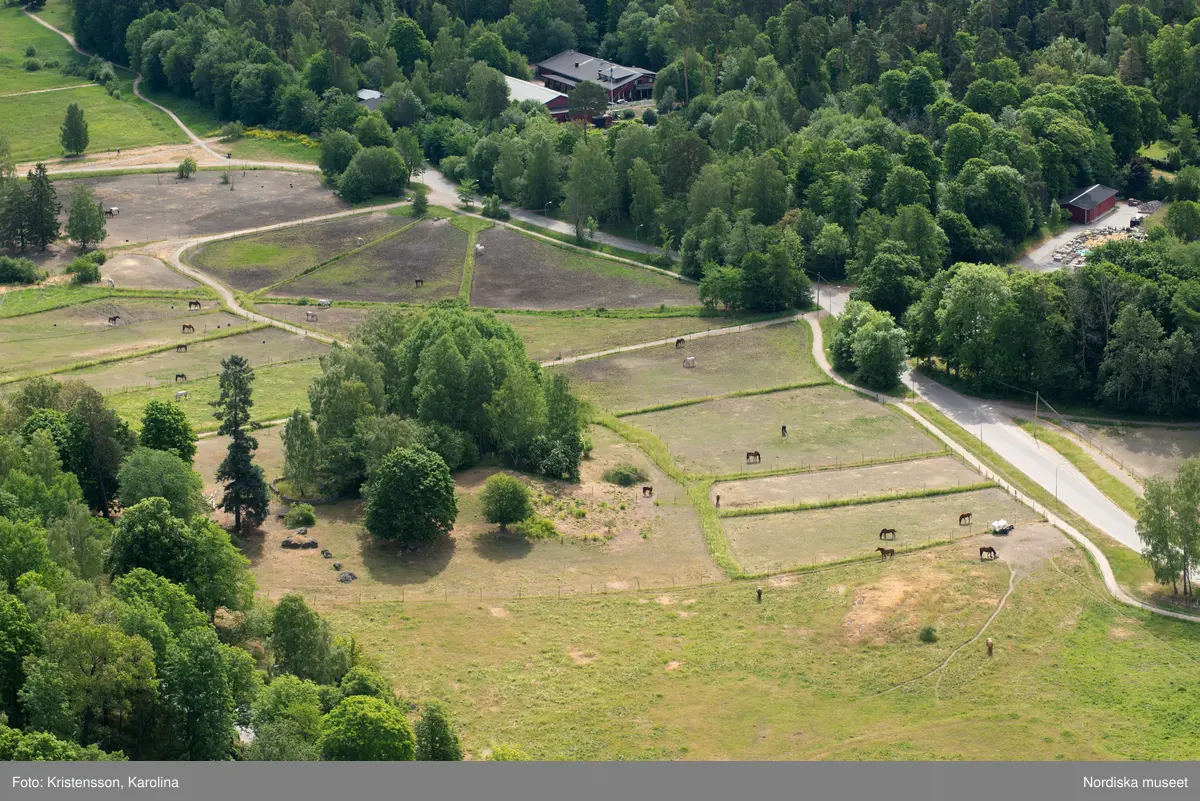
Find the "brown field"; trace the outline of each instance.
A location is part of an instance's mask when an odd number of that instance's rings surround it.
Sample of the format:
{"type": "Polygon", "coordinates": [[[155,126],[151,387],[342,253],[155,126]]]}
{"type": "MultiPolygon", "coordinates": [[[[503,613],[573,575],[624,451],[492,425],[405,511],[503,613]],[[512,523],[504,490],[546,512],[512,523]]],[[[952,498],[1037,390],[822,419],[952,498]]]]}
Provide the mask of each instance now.
{"type": "Polygon", "coordinates": [[[479,242],[486,250],[476,257],[471,295],[472,305],[494,308],[525,309],[642,308],[661,306],[698,306],[697,286],[647,270],[583,254],[543,242],[505,228],[496,227],[479,234],[479,242]]]}
{"type": "Polygon", "coordinates": [[[715,483],[710,492],[710,497],[721,496],[721,509],[729,509],[811,503],[855,497],[890,494],[916,490],[964,486],[983,481],[983,477],[956,459],[946,456],[880,465],[758,478],[715,483]]]}
{"type": "Polygon", "coordinates": [[[202,312],[187,311],[187,300],[109,298],[31,315],[0,319],[0,361],[4,373],[10,375],[51,370],[91,360],[145,349],[185,340],[181,332],[182,322],[192,322],[198,334],[206,329],[215,330],[217,325],[242,324],[241,319],[220,311],[217,301],[204,300],[202,312]],[[122,318],[118,325],[108,325],[108,318],[115,315],[122,318]]]}
{"type": "MultiPolygon", "coordinates": [[[[400,234],[278,287],[271,294],[286,297],[322,297],[342,300],[427,303],[458,296],[468,235],[447,222],[427,219],[400,234]],[[419,288],[415,287],[415,278],[421,278],[425,284],[419,288]]],[[[402,218],[390,218],[398,224],[410,222],[402,218]]]]}
{"type": "MultiPolygon", "coordinates": [[[[59,378],[80,379],[103,391],[121,392],[129,389],[174,384],[176,373],[185,373],[192,382],[220,373],[220,361],[232,353],[247,357],[252,367],[265,367],[274,364],[313,358],[328,351],[328,345],[275,328],[267,328],[210,341],[190,344],[186,354],[170,350],[134,359],[116,362],[59,375],[59,378]]],[[[235,329],[247,327],[244,320],[234,318],[235,329]]],[[[179,382],[179,389],[188,389],[188,381],[179,382]]],[[[176,335],[171,341],[186,341],[187,337],[180,337],[176,335]]],[[[197,323],[197,334],[202,334],[202,327],[197,323]]]]}
{"type": "Polygon", "coordinates": [[[1103,448],[1144,477],[1161,476],[1172,476],[1178,469],[1183,460],[1200,452],[1200,428],[1074,424],[1103,448]]]}
{"type": "Polygon", "coordinates": [[[314,306],[302,306],[290,304],[271,304],[258,303],[257,308],[260,313],[313,331],[325,333],[343,339],[349,339],[355,329],[369,314],[370,308],[335,305],[327,309],[319,309],[314,306]],[[307,321],[305,312],[313,312],[318,318],[316,322],[307,321]]]}
{"type": "MultiPolygon", "coordinates": [[[[252,540],[248,551],[259,586],[274,598],[292,590],[324,602],[363,598],[390,599],[453,596],[513,597],[532,594],[551,595],[609,591],[717,581],[722,575],[708,557],[695,514],[683,489],[657,470],[642,453],[603,429],[591,432],[596,444],[592,458],[584,463],[581,485],[556,484],[522,476],[537,491],[540,512],[553,519],[564,540],[530,542],[499,534],[496,528],[483,521],[477,494],[493,468],[477,468],[457,474],[459,515],[456,527],[448,542],[424,551],[409,552],[374,542],[361,526],[361,501],[317,507],[318,523],[310,532],[360,579],[349,586],[338,583],[329,562],[316,551],[285,551],[278,544],[287,533],[273,517],[261,537],[252,540]],[[648,474],[657,494],[656,499],[640,499],[640,491],[603,483],[599,475],[618,461],[634,461],[648,474]]],[[[225,443],[218,439],[202,440],[196,463],[210,485],[225,443]]],[[[269,479],[279,475],[278,437],[260,437],[260,458],[269,479]]]]}
{"type": "MultiPolygon", "coordinates": [[[[979,534],[991,520],[1004,519],[1010,522],[1025,523],[1038,519],[1033,512],[997,488],[953,495],[905,500],[836,508],[723,519],[723,524],[732,552],[744,570],[751,572],[783,569],[869,555],[880,545],[900,551],[936,540],[979,534]],[[963,511],[972,511],[975,519],[972,526],[958,526],[958,516],[963,511]],[[878,532],[885,527],[897,529],[896,539],[881,543],[878,532]]],[[[988,536],[987,541],[1003,556],[1006,543],[1022,536],[1019,529],[1007,538],[988,536]]]]}
{"type": "Polygon", "coordinates": [[[831,465],[847,465],[877,459],[939,451],[939,443],[906,420],[900,413],[843,388],[828,385],[754,396],[729,398],[689,406],[627,417],[624,422],[649,430],[664,440],[678,465],[685,471],[706,474],[728,474],[737,472],[831,465]],[[762,455],[762,464],[745,464],[745,452],[757,449],[762,455]],[[789,436],[785,439],[780,436],[780,424],[788,425],[789,436]]]}
{"type": "Polygon", "coordinates": [[[103,285],[108,278],[113,278],[116,288],[149,289],[189,289],[197,286],[196,282],[176,272],[157,258],[139,254],[118,254],[110,257],[101,268],[103,285]]]}
{"type": "Polygon", "coordinates": [[[121,214],[107,219],[105,247],[242,230],[344,210],[349,207],[321,184],[316,175],[276,171],[235,172],[234,191],[220,183],[220,172],[201,171],[188,180],[176,180],[172,174],[138,174],[55,181],[60,197],[65,198],[72,183],[81,182],[92,186],[99,201],[106,207],[118,206],[121,214]]]}
{"type": "Polygon", "coordinates": [[[209,243],[189,252],[186,257],[190,263],[214,276],[235,289],[249,291],[266,287],[294,276],[340,254],[360,246],[359,240],[368,243],[403,226],[407,221],[381,213],[348,216],[321,223],[301,225],[270,232],[209,243]]]}
{"type": "Polygon", "coordinates": [[[597,352],[613,348],[687,335],[700,331],[737,325],[742,321],[737,318],[719,317],[675,317],[629,318],[589,316],[563,317],[529,314],[501,313],[497,317],[514,328],[524,341],[529,358],[545,361],[597,352]]]}
{"type": "Polygon", "coordinates": [[[823,379],[811,358],[811,331],[805,322],[781,324],[744,332],[692,340],[678,350],[673,344],[638,350],[562,366],[572,380],[573,386],[587,399],[604,408],[620,412],[688,399],[708,397],[746,389],[763,389],[823,379]],[[683,368],[683,359],[695,356],[696,367],[683,368]]]}

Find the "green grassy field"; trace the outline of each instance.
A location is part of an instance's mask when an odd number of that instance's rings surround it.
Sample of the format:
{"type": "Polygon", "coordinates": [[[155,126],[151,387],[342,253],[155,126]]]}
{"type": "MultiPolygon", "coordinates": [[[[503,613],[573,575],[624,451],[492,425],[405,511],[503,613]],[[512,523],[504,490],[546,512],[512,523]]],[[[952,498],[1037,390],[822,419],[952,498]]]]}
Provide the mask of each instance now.
{"type": "MultiPolygon", "coordinates": [[[[328,345],[269,326],[246,332],[248,325],[241,318],[233,318],[233,331],[243,331],[226,337],[192,342],[185,353],[179,353],[173,348],[154,354],[60,374],[60,378],[80,379],[103,391],[122,392],[139,388],[169,384],[175,389],[191,389],[192,384],[218,374],[221,360],[232,353],[246,357],[255,369],[268,369],[275,364],[311,359],[328,352],[328,345]],[[174,377],[179,373],[187,375],[189,380],[175,385],[174,377]]],[[[214,321],[227,317],[223,313],[220,318],[196,318],[196,339],[201,336],[222,333],[214,330],[214,321]]],[[[188,341],[189,336],[179,336],[179,328],[174,327],[170,342],[188,341]]]]}
{"type": "Polygon", "coordinates": [[[498,317],[513,327],[525,342],[529,357],[541,361],[587,354],[622,346],[692,334],[699,331],[725,327],[752,321],[756,318],[699,317],[695,316],[629,317],[625,318],[583,315],[577,317],[502,313],[498,317]]]}
{"type": "MultiPolygon", "coordinates": [[[[732,552],[747,573],[784,570],[803,566],[869,556],[879,545],[903,551],[929,542],[977,534],[991,521],[1002,519],[1019,523],[1037,519],[1033,512],[996,488],[936,497],[901,500],[837,508],[729,518],[723,521],[732,552]],[[972,527],[958,525],[959,513],[972,510],[976,518],[972,527]],[[884,527],[897,529],[896,539],[881,543],[877,534],[884,527]]],[[[998,538],[997,548],[1002,551],[1005,543],[998,538]]]]}
{"type": "MultiPolygon", "coordinates": [[[[75,53],[64,39],[23,14],[19,8],[12,6],[0,7],[0,96],[43,89],[89,83],[86,77],[65,75],[56,68],[48,67],[32,72],[23,69],[26,48],[32,45],[37,50],[36,58],[42,61],[55,60],[63,65],[80,62],[82,58],[75,53]]],[[[4,121],[0,112],[0,127],[4,121]]],[[[45,97],[40,94],[31,97],[45,97]]]]}
{"type": "Polygon", "coordinates": [[[45,0],[41,9],[36,12],[38,16],[66,33],[74,33],[71,5],[68,0],[45,0]]]}
{"type": "Polygon", "coordinates": [[[681,469],[697,474],[717,474],[830,465],[850,466],[858,463],[940,450],[937,442],[894,411],[838,386],[822,386],[754,396],[731,398],[629,417],[622,420],[663,438],[681,469]],[[762,464],[745,464],[745,452],[757,449],[762,455],[762,464]],[[789,437],[781,438],[779,425],[788,425],[789,437]]]}
{"type": "Polygon", "coordinates": [[[574,599],[452,597],[427,603],[344,601],[320,606],[339,630],[353,632],[406,699],[445,699],[461,725],[466,750],[477,759],[498,743],[519,745],[535,759],[1013,759],[1192,759],[1198,746],[1194,727],[1178,724],[1200,717],[1200,694],[1180,690],[1191,687],[1190,666],[1200,653],[1196,632],[1186,624],[1119,610],[1099,593],[1079,552],[1067,551],[1023,571],[1003,611],[986,631],[998,644],[991,660],[978,643],[960,652],[943,672],[884,695],[873,695],[933,670],[981,628],[1009,585],[1004,563],[981,566],[949,546],[889,562],[856,564],[798,578],[764,582],[764,602],[756,605],[752,583],[574,599]],[[921,644],[916,633],[924,625],[936,626],[938,642],[921,644]]]}
{"type": "MultiPolygon", "coordinates": [[[[167,90],[159,91],[151,90],[144,81],[140,88],[141,93],[151,100],[171,110],[194,132],[201,137],[216,136],[224,122],[217,117],[211,107],[194,98],[182,98],[167,90]]],[[[214,144],[214,149],[221,153],[222,144],[214,144]]]]}
{"type": "Polygon", "coordinates": [[[299,142],[245,137],[232,142],[215,144],[214,150],[232,152],[233,158],[251,160],[306,163],[315,164],[320,160],[320,148],[305,145],[299,142]]]}
{"type": "Polygon", "coordinates": [[[88,154],[114,149],[188,141],[182,131],[163,113],[132,97],[131,91],[123,90],[124,100],[116,100],[97,85],[34,95],[0,98],[0,132],[8,136],[12,145],[13,157],[17,162],[62,156],[59,132],[68,104],[77,103],[82,107],[89,126],[88,154]]]}
{"type": "Polygon", "coordinates": [[[571,364],[562,367],[582,395],[599,406],[619,413],[655,405],[752,389],[761,389],[820,380],[824,378],[811,358],[810,330],[805,322],[776,325],[739,333],[691,340],[678,350],[674,343],[571,364]],[[686,368],[681,365],[686,357],[695,357],[695,367],[686,368]]]}
{"type": "Polygon", "coordinates": [[[101,286],[79,286],[71,284],[60,284],[0,293],[0,319],[29,315],[106,298],[171,297],[180,299],[212,297],[211,291],[205,288],[177,292],[137,290],[116,290],[101,286]]]}
{"type": "Polygon", "coordinates": [[[220,310],[218,304],[210,300],[202,312],[188,312],[186,302],[164,300],[110,298],[33,315],[0,319],[0,360],[7,374],[41,373],[93,360],[182,341],[181,322],[192,322],[198,332],[243,321],[220,310]],[[122,317],[118,325],[109,325],[107,319],[114,315],[122,317]]]}
{"type": "Polygon", "coordinates": [[[359,246],[357,240],[372,241],[402,227],[406,222],[382,214],[363,214],[322,223],[291,227],[271,232],[213,242],[186,254],[187,261],[234,288],[244,291],[259,289],[287,279],[359,246]]]}
{"type": "MultiPolygon", "coordinates": [[[[287,417],[295,408],[308,409],[307,387],[310,381],[320,370],[318,362],[312,359],[295,363],[255,368],[253,420],[260,422],[287,417]]],[[[212,408],[208,404],[218,397],[218,376],[214,372],[208,378],[186,382],[189,399],[179,402],[195,432],[215,431],[220,424],[212,416],[212,408]]],[[[116,393],[108,396],[108,404],[137,429],[146,403],[152,399],[172,401],[177,390],[173,384],[116,393]]]]}

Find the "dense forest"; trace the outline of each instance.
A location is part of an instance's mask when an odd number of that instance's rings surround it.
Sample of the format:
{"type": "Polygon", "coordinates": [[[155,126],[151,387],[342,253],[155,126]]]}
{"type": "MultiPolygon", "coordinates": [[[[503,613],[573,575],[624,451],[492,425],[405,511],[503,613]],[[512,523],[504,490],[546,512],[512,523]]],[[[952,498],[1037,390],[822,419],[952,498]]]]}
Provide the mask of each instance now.
{"type": "Polygon", "coordinates": [[[197,443],[185,416],[174,403],[149,402],[138,435],[107,406],[101,393],[81,383],[35,378],[22,384],[0,407],[0,760],[413,760],[461,760],[461,747],[446,710],[435,702],[420,705],[399,697],[352,637],[339,635],[298,595],[286,595],[275,604],[257,598],[249,564],[229,534],[210,517],[213,502],[243,524],[234,535],[252,537],[266,510],[262,470],[252,463],[257,443],[244,424],[252,402],[253,372],[239,356],[224,362],[216,413],[226,430],[238,427],[219,472],[226,484],[219,504],[202,496],[203,482],[192,466],[197,443]],[[407,716],[420,711],[414,728],[407,716]]]}

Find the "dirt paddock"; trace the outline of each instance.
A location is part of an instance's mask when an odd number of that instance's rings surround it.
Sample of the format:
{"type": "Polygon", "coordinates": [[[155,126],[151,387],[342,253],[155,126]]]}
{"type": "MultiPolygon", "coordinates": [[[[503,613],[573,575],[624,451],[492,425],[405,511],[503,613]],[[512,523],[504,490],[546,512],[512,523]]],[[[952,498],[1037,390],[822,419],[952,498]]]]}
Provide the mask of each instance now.
{"type": "Polygon", "coordinates": [[[236,171],[232,189],[220,183],[220,172],[202,170],[188,180],[177,180],[173,174],[141,174],[78,179],[56,182],[56,188],[61,198],[65,198],[72,184],[84,183],[92,187],[98,200],[106,208],[117,206],[121,213],[107,218],[105,247],[234,231],[346,210],[348,206],[320,183],[314,175],[274,171],[236,171]]]}

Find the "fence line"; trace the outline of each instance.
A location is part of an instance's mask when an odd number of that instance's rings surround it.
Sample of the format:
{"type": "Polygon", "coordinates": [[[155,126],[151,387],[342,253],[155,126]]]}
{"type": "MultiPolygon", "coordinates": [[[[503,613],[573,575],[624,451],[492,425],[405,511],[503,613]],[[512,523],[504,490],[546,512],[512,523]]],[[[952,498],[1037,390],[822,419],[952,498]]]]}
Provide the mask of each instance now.
{"type": "Polygon", "coordinates": [[[1126,463],[1120,458],[1082,431],[1071,421],[1065,417],[1047,401],[1042,397],[1041,402],[1054,413],[1058,425],[1085,442],[1127,472],[1140,484],[1145,485],[1148,478],[1126,463]]]}

